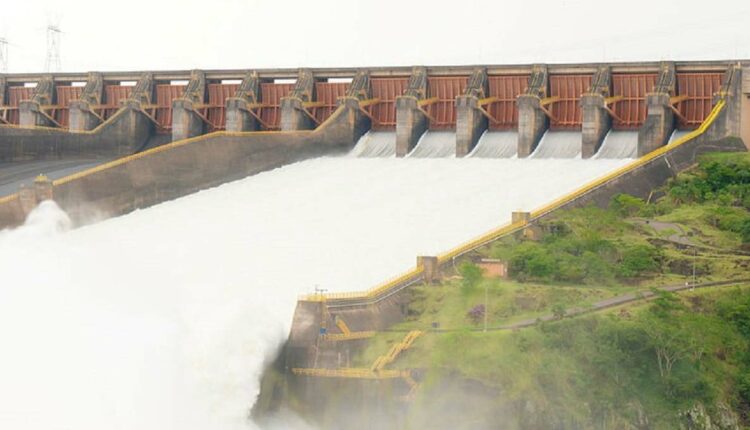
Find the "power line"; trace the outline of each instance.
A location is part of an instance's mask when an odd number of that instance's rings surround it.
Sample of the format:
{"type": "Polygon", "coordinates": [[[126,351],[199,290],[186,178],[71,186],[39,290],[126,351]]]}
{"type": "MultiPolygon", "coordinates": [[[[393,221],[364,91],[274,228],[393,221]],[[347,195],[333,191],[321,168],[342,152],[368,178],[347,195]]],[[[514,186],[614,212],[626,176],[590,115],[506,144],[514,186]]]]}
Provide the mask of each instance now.
{"type": "Polygon", "coordinates": [[[7,39],[0,37],[0,72],[5,73],[8,71],[8,46],[9,44],[7,39]]]}
{"type": "Polygon", "coordinates": [[[49,25],[47,28],[47,52],[45,64],[45,72],[57,72],[61,70],[61,65],[60,42],[62,32],[58,26],[54,25],[49,25]]]}

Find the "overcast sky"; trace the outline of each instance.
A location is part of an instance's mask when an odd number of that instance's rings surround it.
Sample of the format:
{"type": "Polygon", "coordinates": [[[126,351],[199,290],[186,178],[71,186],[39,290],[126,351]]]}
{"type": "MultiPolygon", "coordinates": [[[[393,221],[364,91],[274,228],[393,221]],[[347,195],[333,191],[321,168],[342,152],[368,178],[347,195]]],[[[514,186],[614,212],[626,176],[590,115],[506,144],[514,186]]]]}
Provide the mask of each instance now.
{"type": "Polygon", "coordinates": [[[59,24],[64,33],[61,42],[62,70],[67,71],[159,69],[297,67],[439,64],[507,64],[511,63],[750,58],[750,0],[635,0],[621,1],[593,0],[305,0],[300,2],[271,0],[63,0],[5,0],[0,8],[0,36],[9,39],[9,72],[44,72],[47,24],[59,24]]]}

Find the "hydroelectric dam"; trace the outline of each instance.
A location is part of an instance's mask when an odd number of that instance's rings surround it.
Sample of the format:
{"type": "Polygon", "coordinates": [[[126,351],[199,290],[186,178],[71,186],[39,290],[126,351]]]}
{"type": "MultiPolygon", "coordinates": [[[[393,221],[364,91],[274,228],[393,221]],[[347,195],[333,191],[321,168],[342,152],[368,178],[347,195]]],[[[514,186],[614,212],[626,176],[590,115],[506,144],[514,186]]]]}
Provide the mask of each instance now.
{"type": "MultiPolygon", "coordinates": [[[[0,75],[0,229],[0,259],[4,273],[16,282],[2,288],[0,332],[7,346],[0,373],[0,416],[5,424],[27,423],[31,415],[40,429],[60,420],[82,429],[113,419],[124,428],[246,428],[248,412],[260,394],[262,372],[275,360],[312,408],[322,402],[315,389],[331,381],[390,382],[406,399],[421,383],[419,375],[388,369],[400,350],[365,369],[349,369],[344,360],[372,333],[402,320],[409,286],[441,276],[441,270],[478,248],[508,235],[532,232],[535,222],[560,208],[591,204],[605,205],[614,194],[625,192],[644,198],[708,151],[746,151],[750,142],[750,63],[740,61],[593,64],[449,66],[426,67],[73,73],[54,75],[0,75]]],[[[419,334],[408,334],[399,346],[406,350],[419,334]]],[[[278,428],[294,428],[298,424],[285,422],[278,428]]]]}

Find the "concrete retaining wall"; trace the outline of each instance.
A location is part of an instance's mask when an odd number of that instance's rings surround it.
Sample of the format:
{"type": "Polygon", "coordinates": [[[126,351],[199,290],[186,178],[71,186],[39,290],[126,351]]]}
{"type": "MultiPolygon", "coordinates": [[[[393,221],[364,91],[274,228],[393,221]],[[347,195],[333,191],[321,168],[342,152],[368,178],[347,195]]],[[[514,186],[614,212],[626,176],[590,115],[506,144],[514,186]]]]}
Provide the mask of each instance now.
{"type": "MultiPolygon", "coordinates": [[[[193,193],[197,191],[305,159],[344,151],[351,147],[370,125],[355,106],[359,102],[352,100],[344,104],[323,124],[314,131],[229,133],[215,133],[169,144],[112,162],[54,182],[54,200],[69,214],[76,225],[129,212],[193,193]]],[[[24,220],[26,213],[18,197],[14,195],[0,200],[0,228],[18,225],[24,220]]],[[[138,125],[143,123],[124,120],[109,127],[138,125]]]]}
{"type": "Polygon", "coordinates": [[[90,132],[71,132],[62,129],[41,127],[26,128],[15,126],[0,126],[0,160],[7,161],[48,158],[61,158],[83,156],[108,158],[133,154],[147,143],[153,133],[153,124],[136,106],[129,106],[121,109],[105,123],[90,132]]]}

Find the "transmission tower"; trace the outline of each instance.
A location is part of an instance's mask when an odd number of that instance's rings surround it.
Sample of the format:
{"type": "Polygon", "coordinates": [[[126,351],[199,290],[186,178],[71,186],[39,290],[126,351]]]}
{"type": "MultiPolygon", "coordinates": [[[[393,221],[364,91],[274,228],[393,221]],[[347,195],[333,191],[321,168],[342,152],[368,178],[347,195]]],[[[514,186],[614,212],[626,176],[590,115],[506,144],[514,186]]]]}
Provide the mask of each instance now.
{"type": "Polygon", "coordinates": [[[45,64],[45,72],[56,72],[60,71],[61,67],[60,42],[61,31],[59,27],[55,25],[49,25],[47,28],[47,54],[45,64]]]}
{"type": "Polygon", "coordinates": [[[0,72],[5,73],[8,71],[8,40],[0,36],[0,72]]]}

